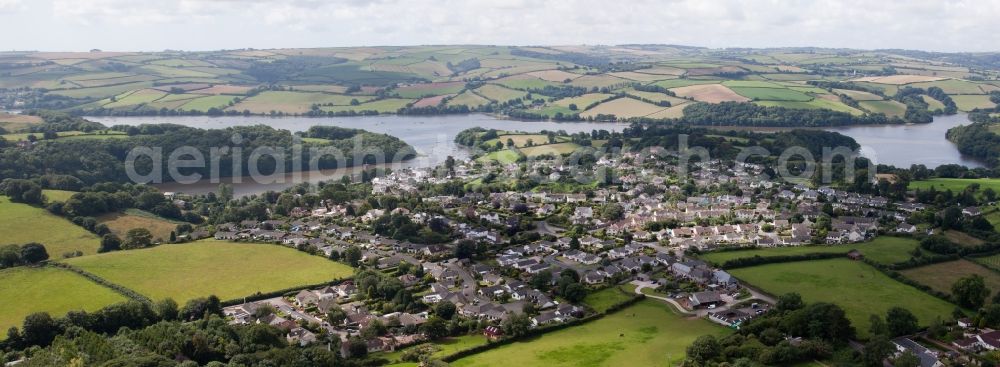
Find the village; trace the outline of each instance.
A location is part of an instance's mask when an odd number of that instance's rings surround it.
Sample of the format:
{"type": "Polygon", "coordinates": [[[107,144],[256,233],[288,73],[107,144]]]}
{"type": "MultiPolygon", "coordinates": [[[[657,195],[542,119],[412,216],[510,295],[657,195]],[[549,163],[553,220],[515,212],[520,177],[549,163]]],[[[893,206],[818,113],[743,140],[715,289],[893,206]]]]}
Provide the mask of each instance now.
{"type": "MultiPolygon", "coordinates": [[[[829,188],[783,183],[761,177],[764,166],[743,163],[734,169],[718,161],[702,162],[687,188],[678,186],[674,171],[666,164],[632,166],[636,153],[626,153],[621,159],[597,161],[594,170],[606,165],[621,173],[621,190],[601,188],[583,193],[559,193],[540,191],[479,193],[474,190],[457,195],[430,195],[420,189],[455,180],[467,182],[483,178],[490,169],[472,161],[458,163],[447,176],[436,175],[432,170],[400,170],[372,180],[372,195],[419,195],[424,204],[439,207],[433,212],[412,211],[405,208],[367,210],[349,215],[348,205],[323,202],[315,207],[294,207],[285,220],[247,221],[217,226],[212,234],[204,230],[190,234],[194,238],[210,236],[220,240],[275,243],[327,257],[364,264],[392,276],[426,306],[423,311],[381,313],[370,309],[357,295],[365,291],[349,281],[227,307],[224,311],[232,324],[265,323],[283,328],[290,342],[306,345],[322,340],[318,333],[340,337],[341,354],[352,355],[351,340],[364,340],[366,353],[390,352],[428,339],[422,327],[432,317],[429,311],[444,303],[455,312],[453,317],[477,323],[487,339],[501,339],[513,319],[526,320],[530,329],[577,320],[595,311],[578,302],[588,293],[621,284],[631,285],[635,294],[665,302],[680,312],[736,329],[775,306],[776,298],[744,285],[728,272],[696,258],[698,253],[723,249],[846,244],[871,240],[880,233],[914,234],[918,228],[905,222],[908,215],[927,208],[919,203],[892,203],[884,197],[864,195],[829,188]],[[374,234],[373,223],[387,216],[401,216],[418,225],[445,226],[452,237],[445,243],[425,244],[374,234]],[[564,229],[543,219],[564,212],[567,225],[586,228],[586,232],[567,235],[564,229]],[[584,286],[571,292],[552,290],[565,275],[584,286]],[[710,195],[696,192],[725,185],[742,194],[710,195]],[[459,251],[460,243],[476,244],[478,257],[459,251]],[[525,220],[531,220],[530,238],[522,235],[525,220]],[[357,259],[346,259],[353,250],[357,259]]],[[[964,341],[963,348],[988,348],[990,341],[964,341]]],[[[540,161],[538,166],[553,169],[552,178],[560,176],[552,161],[540,161]]],[[[520,169],[514,163],[498,169],[513,175],[520,169]]],[[[851,251],[853,260],[863,256],[856,251],[851,251]]]]}

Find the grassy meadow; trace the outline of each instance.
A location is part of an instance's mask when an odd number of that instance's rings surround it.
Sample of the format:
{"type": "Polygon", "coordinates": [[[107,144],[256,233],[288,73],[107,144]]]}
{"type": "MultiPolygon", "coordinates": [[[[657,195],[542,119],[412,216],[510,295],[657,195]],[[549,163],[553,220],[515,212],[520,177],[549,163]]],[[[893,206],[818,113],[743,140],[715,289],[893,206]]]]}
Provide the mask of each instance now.
{"type": "Polygon", "coordinates": [[[947,319],[956,306],[947,302],[929,295],[915,288],[896,281],[863,262],[847,260],[848,258],[771,264],[731,270],[732,274],[744,281],[774,295],[796,292],[800,294],[806,302],[830,302],[840,305],[844,310],[861,337],[867,336],[870,314],[884,315],[889,308],[896,306],[904,306],[917,316],[920,324],[925,326],[938,317],[947,319]]]}
{"type": "Polygon", "coordinates": [[[702,259],[718,264],[722,264],[730,260],[755,257],[796,256],[817,253],[840,253],[845,254],[853,249],[858,249],[867,258],[883,264],[892,264],[906,261],[911,258],[910,252],[920,245],[917,240],[909,238],[886,236],[880,236],[869,242],[853,244],[835,245],[800,246],[767,248],[733,251],[710,252],[700,255],[702,259]]]}
{"type": "Polygon", "coordinates": [[[98,236],[63,218],[50,213],[45,209],[20,203],[13,203],[6,197],[0,196],[0,233],[4,233],[2,244],[23,244],[31,242],[43,243],[52,259],[59,259],[65,253],[76,251],[80,251],[86,254],[95,254],[101,241],[98,236]]]}
{"type": "Polygon", "coordinates": [[[263,244],[238,243],[212,240],[204,240],[185,244],[169,244],[141,250],[121,251],[65,260],[69,264],[136,291],[155,300],[171,297],[180,303],[190,299],[214,294],[224,300],[233,299],[261,292],[267,292],[348,277],[354,272],[349,266],[282,246],[263,244]]]}
{"type": "Polygon", "coordinates": [[[571,366],[675,366],[683,360],[687,346],[700,336],[709,334],[720,336],[728,334],[730,330],[705,320],[683,318],[670,310],[668,305],[650,300],[646,300],[597,320],[506,345],[454,361],[450,365],[458,367],[523,366],[546,366],[550,367],[571,366]]]}
{"type": "MultiPolygon", "coordinates": [[[[18,267],[0,270],[0,329],[5,330],[13,326],[20,326],[25,316],[37,312],[47,312],[54,317],[62,317],[67,311],[79,310],[94,311],[107,305],[127,300],[123,296],[70,271],[53,267],[18,267]]],[[[5,338],[7,333],[3,333],[0,338],[5,338]]]]}

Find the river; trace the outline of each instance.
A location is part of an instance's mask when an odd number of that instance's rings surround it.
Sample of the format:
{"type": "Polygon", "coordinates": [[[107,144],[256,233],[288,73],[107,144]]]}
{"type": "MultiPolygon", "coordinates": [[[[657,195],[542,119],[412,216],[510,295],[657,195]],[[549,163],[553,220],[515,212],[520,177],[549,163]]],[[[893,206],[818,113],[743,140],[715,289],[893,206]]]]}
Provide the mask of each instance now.
{"type": "MultiPolygon", "coordinates": [[[[326,125],[361,129],[396,136],[413,146],[418,154],[418,158],[393,167],[431,167],[442,163],[448,155],[461,159],[469,156],[469,151],[456,145],[453,140],[458,132],[474,126],[505,130],[535,132],[542,130],[564,130],[570,133],[598,130],[621,131],[628,124],[616,123],[527,121],[504,119],[484,114],[416,116],[399,116],[393,115],[346,117],[301,117],[231,116],[217,117],[195,116],[159,117],[87,117],[107,125],[135,125],[153,123],[171,123],[200,128],[212,129],[263,124],[292,131],[304,131],[314,125],[326,125]]],[[[938,116],[932,123],[922,124],[836,127],[828,129],[854,138],[862,147],[862,154],[878,163],[904,167],[914,164],[923,164],[930,168],[952,163],[981,168],[982,163],[962,155],[953,144],[945,139],[945,131],[954,126],[970,123],[965,114],[949,116],[938,116]]],[[[303,174],[299,177],[289,176],[279,182],[266,183],[246,182],[232,182],[235,195],[241,196],[290,187],[296,183],[339,179],[347,170],[330,170],[303,174]]],[[[198,194],[216,190],[219,184],[210,181],[184,185],[173,183],[156,185],[160,190],[198,194]]]]}

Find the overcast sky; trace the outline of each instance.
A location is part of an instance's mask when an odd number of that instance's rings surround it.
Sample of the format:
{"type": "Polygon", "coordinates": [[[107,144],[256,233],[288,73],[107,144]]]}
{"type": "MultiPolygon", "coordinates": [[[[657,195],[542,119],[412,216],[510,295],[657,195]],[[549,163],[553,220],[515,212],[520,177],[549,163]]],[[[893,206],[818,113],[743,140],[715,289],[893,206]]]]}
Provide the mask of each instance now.
{"type": "Polygon", "coordinates": [[[188,50],[386,45],[455,44],[547,45],[649,43],[678,44],[713,47],[753,47],[808,46],[864,48],[902,48],[941,51],[1000,51],[1000,0],[847,0],[751,1],[723,0],[371,0],[0,0],[0,50],[21,50],[80,51],[94,48],[125,51],[177,49],[188,50]]]}

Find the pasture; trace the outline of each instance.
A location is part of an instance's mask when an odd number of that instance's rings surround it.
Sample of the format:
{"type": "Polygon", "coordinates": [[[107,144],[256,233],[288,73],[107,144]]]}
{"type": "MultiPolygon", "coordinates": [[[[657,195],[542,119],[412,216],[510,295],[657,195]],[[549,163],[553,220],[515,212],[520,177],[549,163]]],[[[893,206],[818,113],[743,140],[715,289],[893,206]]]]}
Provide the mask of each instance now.
{"type": "Polygon", "coordinates": [[[252,113],[266,114],[272,111],[282,111],[286,113],[307,113],[313,104],[343,106],[348,106],[355,99],[362,103],[374,98],[367,96],[341,95],[315,92],[271,91],[267,91],[241,101],[229,109],[240,111],[248,110],[252,113]]]}
{"type": "Polygon", "coordinates": [[[892,264],[906,261],[911,258],[910,252],[920,245],[915,239],[889,236],[880,236],[869,242],[853,244],[833,245],[799,246],[767,248],[733,251],[708,252],[699,256],[703,259],[720,265],[730,260],[756,257],[797,256],[818,253],[838,253],[845,254],[853,249],[857,249],[868,259],[884,264],[892,264]]]}
{"type": "MultiPolygon", "coordinates": [[[[6,330],[14,326],[21,327],[23,318],[34,312],[48,312],[53,318],[62,317],[68,312],[76,310],[95,311],[110,304],[126,301],[124,297],[108,288],[99,285],[73,272],[55,267],[19,267],[0,270],[0,329],[6,330]]],[[[7,333],[3,333],[0,339],[5,338],[7,333]]]]}
{"type": "Polygon", "coordinates": [[[626,301],[634,296],[623,290],[621,287],[611,286],[598,291],[589,293],[582,302],[597,312],[604,312],[611,307],[626,301]]]}
{"type": "Polygon", "coordinates": [[[70,199],[77,192],[73,191],[61,190],[57,190],[45,189],[43,191],[43,195],[47,203],[56,202],[64,202],[70,199]]]}
{"type": "Polygon", "coordinates": [[[465,88],[465,84],[461,82],[445,82],[441,83],[414,84],[401,87],[395,90],[395,93],[404,98],[418,98],[428,96],[435,96],[447,94],[454,94],[460,92],[465,88]]]}
{"type": "Polygon", "coordinates": [[[0,112],[0,128],[1,128],[9,132],[14,132],[25,129],[37,124],[41,124],[43,121],[40,117],[27,115],[12,114],[0,112]]]}
{"type": "Polygon", "coordinates": [[[501,103],[510,101],[515,99],[522,98],[528,94],[526,92],[507,88],[498,85],[490,84],[486,84],[479,88],[475,89],[475,92],[480,95],[491,100],[496,101],[501,103]]]}
{"type": "Polygon", "coordinates": [[[805,102],[810,101],[814,98],[804,93],[790,89],[778,87],[754,87],[730,86],[729,88],[738,94],[753,100],[789,101],[805,102]]]}
{"type": "Polygon", "coordinates": [[[877,101],[859,101],[859,105],[866,110],[872,113],[882,113],[890,117],[895,116],[902,117],[904,114],[907,106],[895,100],[879,100],[877,101]]]}
{"type": "Polygon", "coordinates": [[[69,264],[136,291],[155,300],[170,297],[181,303],[193,298],[215,295],[225,300],[304,285],[320,283],[352,276],[353,270],[349,266],[279,245],[239,243],[224,241],[204,240],[185,244],[168,244],[146,249],[113,252],[64,260],[69,264]]]}
{"type": "Polygon", "coordinates": [[[884,315],[890,307],[903,305],[918,317],[920,325],[926,326],[937,317],[948,318],[955,306],[947,302],[929,295],[915,288],[896,281],[861,261],[852,261],[847,258],[772,264],[732,270],[731,273],[745,282],[758,287],[774,295],[796,292],[800,294],[806,302],[830,302],[840,305],[845,311],[860,336],[866,337],[870,324],[869,315],[874,314],[884,315]]]}
{"type": "Polygon", "coordinates": [[[828,109],[836,111],[850,113],[856,115],[861,115],[863,112],[848,106],[838,101],[833,101],[822,98],[816,98],[808,102],[789,101],[756,101],[753,103],[764,106],[774,106],[795,109],[828,109]]]}
{"type": "Polygon", "coordinates": [[[933,178],[927,180],[911,181],[908,186],[909,191],[917,189],[924,190],[928,190],[932,187],[938,191],[950,190],[957,193],[962,191],[971,184],[979,184],[979,190],[990,188],[1000,193],[1000,179],[981,178],[977,179],[945,178],[933,178]]]}
{"type": "Polygon", "coordinates": [[[597,115],[613,115],[618,118],[622,118],[641,117],[653,114],[666,109],[667,107],[659,106],[631,98],[624,97],[601,103],[594,107],[580,114],[583,117],[597,117],[597,115]]]}
{"type": "Polygon", "coordinates": [[[883,97],[875,94],[863,91],[850,90],[844,89],[834,89],[834,92],[845,95],[857,101],[874,101],[883,100],[883,97]]]}
{"type": "Polygon", "coordinates": [[[96,218],[98,222],[107,225],[112,232],[120,238],[125,238],[126,233],[130,230],[136,228],[145,228],[149,230],[153,236],[154,240],[162,242],[169,239],[170,232],[175,230],[177,225],[181,223],[162,218],[150,213],[136,209],[130,209],[122,213],[107,213],[96,218]]]}
{"type": "Polygon", "coordinates": [[[365,111],[375,111],[379,113],[395,113],[401,108],[405,107],[415,100],[409,99],[387,98],[361,103],[358,105],[336,106],[327,106],[321,107],[322,110],[332,112],[343,112],[352,111],[356,112],[365,111]]]}
{"type": "Polygon", "coordinates": [[[742,102],[750,101],[750,98],[745,97],[720,84],[707,84],[703,85],[694,85],[670,89],[679,96],[690,98],[700,102],[717,103],[729,101],[742,102]]]}
{"type": "Polygon", "coordinates": [[[952,98],[960,110],[965,111],[970,111],[976,108],[983,109],[993,108],[997,106],[990,99],[989,95],[953,95],[952,98]]]}
{"type": "Polygon", "coordinates": [[[646,300],[597,320],[499,347],[454,361],[450,365],[458,367],[521,366],[673,366],[683,361],[686,349],[700,335],[725,336],[730,330],[701,319],[687,319],[674,314],[668,305],[650,300],[646,300]]]}
{"type": "Polygon", "coordinates": [[[522,148],[519,149],[523,155],[530,157],[534,157],[542,155],[547,155],[549,154],[557,156],[572,153],[581,147],[577,144],[568,142],[566,143],[548,144],[522,148]]]}
{"type": "Polygon", "coordinates": [[[955,282],[964,277],[974,274],[982,276],[984,278],[987,288],[991,290],[990,296],[996,293],[996,290],[1000,290],[1000,274],[971,261],[962,259],[958,260],[934,264],[900,271],[902,275],[919,283],[930,287],[935,290],[951,295],[951,289],[955,282]]]}
{"type": "Polygon", "coordinates": [[[504,149],[489,153],[477,159],[482,162],[495,161],[502,164],[509,164],[516,163],[523,155],[516,149],[504,149]]]}
{"type": "Polygon", "coordinates": [[[44,209],[20,203],[14,203],[4,196],[0,196],[0,233],[4,234],[2,244],[23,244],[31,242],[43,243],[52,259],[60,259],[64,253],[80,251],[86,254],[95,254],[101,241],[98,236],[84,229],[61,217],[52,214],[44,209]]]}

